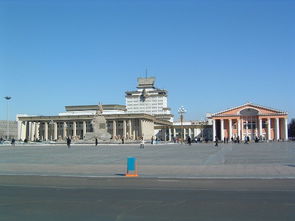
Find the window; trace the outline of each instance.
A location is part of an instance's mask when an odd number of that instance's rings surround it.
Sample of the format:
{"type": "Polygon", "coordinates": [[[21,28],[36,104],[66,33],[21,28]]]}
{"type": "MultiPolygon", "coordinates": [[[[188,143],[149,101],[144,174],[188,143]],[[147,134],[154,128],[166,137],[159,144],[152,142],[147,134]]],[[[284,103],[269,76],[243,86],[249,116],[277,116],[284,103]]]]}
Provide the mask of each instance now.
{"type": "Polygon", "coordinates": [[[251,122],[251,121],[247,122],[244,122],[244,124],[243,128],[245,129],[249,128],[247,129],[256,129],[256,122],[254,121],[251,122]]]}

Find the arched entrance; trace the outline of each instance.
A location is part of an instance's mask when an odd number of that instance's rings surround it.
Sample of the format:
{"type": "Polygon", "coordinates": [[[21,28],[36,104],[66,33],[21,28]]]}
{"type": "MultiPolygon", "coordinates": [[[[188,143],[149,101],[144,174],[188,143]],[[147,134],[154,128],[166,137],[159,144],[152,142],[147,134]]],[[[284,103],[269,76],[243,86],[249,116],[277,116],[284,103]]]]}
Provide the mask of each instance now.
{"type": "Polygon", "coordinates": [[[255,139],[256,135],[258,138],[258,129],[259,121],[258,114],[259,116],[259,111],[253,108],[247,108],[242,110],[241,110],[239,114],[240,114],[240,118],[242,122],[242,126],[241,130],[242,132],[242,136],[241,138],[243,139],[248,136],[251,140],[255,139]]]}

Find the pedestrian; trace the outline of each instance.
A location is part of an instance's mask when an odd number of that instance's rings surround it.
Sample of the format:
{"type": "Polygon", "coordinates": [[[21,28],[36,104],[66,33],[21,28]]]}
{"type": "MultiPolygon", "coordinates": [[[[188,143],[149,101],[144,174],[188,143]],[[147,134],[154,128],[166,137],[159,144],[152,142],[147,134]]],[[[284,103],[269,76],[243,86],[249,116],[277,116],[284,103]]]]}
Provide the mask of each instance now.
{"type": "Polygon", "coordinates": [[[187,141],[188,145],[191,145],[191,140],[190,136],[188,136],[187,141]]]}
{"type": "Polygon", "coordinates": [[[237,142],[240,143],[240,139],[238,135],[237,138],[237,142]]]}
{"type": "Polygon", "coordinates": [[[151,144],[154,144],[154,137],[152,135],[151,140],[151,144]]]}
{"type": "Polygon", "coordinates": [[[15,144],[15,140],[16,139],[12,138],[11,143],[11,144],[14,148],[15,144]]]}
{"type": "Polygon", "coordinates": [[[98,140],[99,139],[95,138],[95,146],[99,145],[98,144],[98,140]]]}
{"type": "Polygon", "coordinates": [[[143,137],[141,137],[140,148],[140,149],[144,149],[144,141],[143,137]]]}
{"type": "Polygon", "coordinates": [[[219,137],[215,136],[215,145],[217,148],[218,144],[218,138],[219,137]]]}
{"type": "Polygon", "coordinates": [[[67,139],[67,147],[70,148],[71,142],[71,140],[69,136],[67,139]]]}
{"type": "Polygon", "coordinates": [[[124,137],[122,137],[122,138],[121,141],[122,139],[122,144],[124,144],[124,137]]]}

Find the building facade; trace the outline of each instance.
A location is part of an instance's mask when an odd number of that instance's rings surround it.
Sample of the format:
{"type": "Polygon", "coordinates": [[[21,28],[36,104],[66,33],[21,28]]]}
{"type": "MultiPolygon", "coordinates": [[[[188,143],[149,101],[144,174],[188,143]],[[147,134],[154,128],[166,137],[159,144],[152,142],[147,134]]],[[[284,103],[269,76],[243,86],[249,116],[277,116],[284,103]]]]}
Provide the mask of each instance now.
{"type": "Polygon", "coordinates": [[[155,126],[155,133],[157,138],[163,141],[172,141],[174,140],[181,141],[182,138],[186,140],[188,136],[193,139],[197,139],[202,141],[211,140],[212,140],[212,125],[208,124],[208,121],[185,121],[182,123],[178,121],[172,123],[174,124],[170,126],[160,125],[155,126]]]}
{"type": "Polygon", "coordinates": [[[168,106],[168,91],[166,90],[159,89],[155,87],[155,77],[151,77],[147,78],[137,78],[138,85],[137,86],[137,90],[133,91],[129,91],[125,92],[125,95],[127,112],[132,114],[135,113],[143,113],[148,114],[154,116],[158,119],[164,120],[172,122],[173,120],[173,115],[171,114],[171,110],[168,106]]]}
{"type": "MultiPolygon", "coordinates": [[[[69,136],[74,140],[82,140],[87,132],[93,132],[93,130],[91,122],[99,105],[87,105],[79,106],[66,106],[66,111],[56,116],[31,116],[19,115],[17,116],[18,122],[18,139],[24,140],[35,141],[39,140],[46,141],[53,140],[51,141],[64,140],[69,136]]],[[[147,139],[154,135],[154,125],[171,125],[170,122],[159,120],[152,115],[137,113],[139,114],[130,114],[126,112],[126,107],[123,105],[102,105],[104,111],[102,114],[105,118],[107,122],[107,130],[112,136],[112,140],[119,140],[123,139],[128,140],[137,140],[142,138],[147,139]]]]}
{"type": "Polygon", "coordinates": [[[10,121],[4,120],[0,120],[0,138],[5,139],[9,138],[7,139],[17,138],[17,121],[10,121]]]}
{"type": "Polygon", "coordinates": [[[250,103],[246,103],[246,104],[216,113],[211,115],[210,117],[213,121],[213,138],[217,137],[219,139],[223,140],[228,138],[230,141],[232,137],[233,138],[245,139],[245,137],[249,137],[250,140],[254,140],[256,137],[262,140],[280,140],[284,141],[288,140],[288,116],[287,112],[282,111],[273,109],[250,103]]]}

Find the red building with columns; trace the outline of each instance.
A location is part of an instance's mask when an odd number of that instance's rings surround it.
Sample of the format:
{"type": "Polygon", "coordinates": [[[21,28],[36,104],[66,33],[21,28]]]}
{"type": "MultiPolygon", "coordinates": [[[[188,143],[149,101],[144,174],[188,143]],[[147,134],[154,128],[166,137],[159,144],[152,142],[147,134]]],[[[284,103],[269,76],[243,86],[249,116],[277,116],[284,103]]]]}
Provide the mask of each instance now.
{"type": "Polygon", "coordinates": [[[251,141],[256,137],[261,138],[265,140],[288,140],[288,116],[287,112],[282,111],[273,109],[250,103],[246,103],[246,104],[216,113],[210,117],[213,121],[213,138],[215,141],[215,136],[222,140],[225,138],[229,138],[230,141],[232,137],[233,138],[237,138],[239,135],[239,139],[242,140],[248,135],[251,141]]]}

